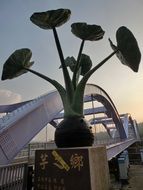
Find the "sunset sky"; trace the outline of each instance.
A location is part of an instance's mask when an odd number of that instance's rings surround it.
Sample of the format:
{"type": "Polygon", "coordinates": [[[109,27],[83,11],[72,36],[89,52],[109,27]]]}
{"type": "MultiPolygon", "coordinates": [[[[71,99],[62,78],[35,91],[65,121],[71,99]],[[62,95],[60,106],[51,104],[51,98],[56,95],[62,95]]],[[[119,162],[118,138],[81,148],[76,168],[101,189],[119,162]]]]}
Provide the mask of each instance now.
{"type": "MultiPolygon", "coordinates": [[[[143,52],[143,0],[62,0],[0,0],[0,71],[2,71],[3,64],[12,53],[17,49],[24,48],[30,48],[33,53],[32,59],[35,63],[32,67],[33,69],[42,73],[62,83],[63,84],[62,70],[58,70],[60,63],[53,36],[52,31],[48,30],[43,30],[34,25],[29,18],[35,12],[39,12],[61,8],[68,8],[72,12],[70,20],[64,25],[57,29],[65,57],[70,56],[77,56],[80,44],[80,39],[76,38],[71,32],[71,24],[74,22],[86,22],[89,24],[96,24],[101,26],[105,32],[105,36],[102,40],[95,42],[86,42],[85,47],[83,52],[90,55],[94,66],[97,64],[103,59],[110,54],[112,50],[107,39],[110,38],[116,45],[116,30],[121,26],[126,26],[133,32],[138,42],[141,52],[143,52]]],[[[87,81],[96,84],[100,86],[108,93],[118,109],[119,113],[130,113],[134,119],[135,119],[139,122],[143,121],[143,65],[141,60],[139,71],[138,73],[134,73],[131,69],[126,66],[122,65],[115,55],[87,81]]],[[[53,90],[55,88],[47,82],[29,73],[28,73],[12,80],[0,81],[0,104],[8,104],[31,99],[53,90]]]]}

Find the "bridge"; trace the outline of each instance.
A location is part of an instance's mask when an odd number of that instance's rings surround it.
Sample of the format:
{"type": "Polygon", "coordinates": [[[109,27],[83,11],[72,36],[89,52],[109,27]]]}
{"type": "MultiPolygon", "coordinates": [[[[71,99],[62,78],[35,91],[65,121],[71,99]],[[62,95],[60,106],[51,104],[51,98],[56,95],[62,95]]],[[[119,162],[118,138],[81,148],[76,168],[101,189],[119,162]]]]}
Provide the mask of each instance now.
{"type": "MultiPolygon", "coordinates": [[[[53,91],[39,97],[35,99],[11,105],[0,105],[0,113],[6,113],[0,120],[0,165],[5,165],[11,163],[25,146],[31,141],[33,137],[41,131],[47,124],[51,124],[54,127],[56,127],[58,123],[63,117],[63,107],[61,99],[57,91],[53,91]]],[[[95,133],[95,137],[94,146],[98,144],[106,144],[107,152],[107,156],[108,160],[110,160],[117,155],[122,152],[135,142],[139,141],[139,137],[137,129],[137,122],[131,118],[131,114],[125,114],[119,115],[119,114],[113,102],[107,93],[100,87],[96,85],[87,83],[84,96],[84,115],[88,120],[92,128],[95,133]],[[96,138],[97,133],[96,128],[98,125],[102,125],[108,135],[108,142],[104,139],[106,141],[99,142],[96,138]]],[[[53,147],[55,146],[53,143],[53,147]]]]}

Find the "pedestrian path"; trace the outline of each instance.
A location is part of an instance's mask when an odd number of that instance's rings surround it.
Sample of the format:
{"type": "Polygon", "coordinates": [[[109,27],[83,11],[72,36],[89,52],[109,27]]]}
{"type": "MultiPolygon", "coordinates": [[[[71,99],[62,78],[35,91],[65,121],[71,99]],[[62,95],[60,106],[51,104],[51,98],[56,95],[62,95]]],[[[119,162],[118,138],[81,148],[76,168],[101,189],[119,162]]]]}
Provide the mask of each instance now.
{"type": "Polygon", "coordinates": [[[129,177],[128,184],[124,185],[126,184],[123,185],[120,183],[111,178],[112,179],[111,182],[111,190],[142,190],[143,188],[143,165],[130,165],[129,171],[129,175],[128,173],[129,177]]]}
{"type": "Polygon", "coordinates": [[[123,187],[122,189],[125,190],[142,190],[143,188],[143,165],[131,165],[129,171],[129,184],[123,187]]]}

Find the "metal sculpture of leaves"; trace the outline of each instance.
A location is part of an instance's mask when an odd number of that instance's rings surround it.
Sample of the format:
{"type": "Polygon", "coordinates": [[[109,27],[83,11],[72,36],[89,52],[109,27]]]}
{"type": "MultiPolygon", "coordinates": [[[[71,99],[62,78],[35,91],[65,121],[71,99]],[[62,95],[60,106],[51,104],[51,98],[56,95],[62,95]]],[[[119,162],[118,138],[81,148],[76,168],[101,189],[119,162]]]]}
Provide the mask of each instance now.
{"type": "Polygon", "coordinates": [[[65,63],[67,67],[70,67],[70,69],[73,73],[74,71],[74,70],[76,63],[77,63],[75,58],[73,56],[71,57],[68,56],[65,60],[65,63]]]}
{"type": "Polygon", "coordinates": [[[44,12],[41,12],[33,13],[31,17],[30,18],[31,21],[36,25],[43,29],[52,29],[56,27],[58,27],[62,25],[68,21],[70,17],[71,13],[72,12],[68,9],[58,9],[56,10],[52,10],[44,12]]]}
{"type": "MultiPolygon", "coordinates": [[[[80,69],[81,67],[80,75],[84,76],[91,68],[92,66],[92,62],[89,56],[85,54],[83,54],[81,55],[80,64],[80,69]]],[[[66,65],[70,67],[71,71],[74,72],[75,64],[76,66],[76,61],[74,57],[67,57],[65,60],[66,65]]]]}
{"type": "Polygon", "coordinates": [[[89,25],[86,23],[73,23],[71,26],[72,29],[71,30],[74,35],[83,40],[95,41],[99,40],[103,38],[105,32],[102,30],[101,26],[97,25],[89,25]]]}
{"type": "Polygon", "coordinates": [[[81,67],[81,71],[80,75],[84,76],[91,68],[92,66],[92,60],[91,62],[90,56],[86,55],[87,54],[82,54],[80,61],[81,63],[80,62],[81,67]]]}
{"type": "Polygon", "coordinates": [[[141,54],[139,49],[138,44],[134,36],[130,30],[124,26],[123,26],[119,28],[116,33],[117,46],[114,45],[110,39],[110,44],[113,50],[118,50],[116,54],[119,59],[120,60],[122,64],[126,65],[131,68],[134,72],[138,72],[140,62],[141,58],[141,54]]]}
{"type": "Polygon", "coordinates": [[[31,56],[32,58],[32,53],[30,49],[24,48],[17,50],[13,53],[11,55],[4,64],[3,69],[2,76],[1,80],[12,79],[21,75],[27,72],[24,68],[30,68],[34,63],[35,62],[30,62],[31,56]]]}

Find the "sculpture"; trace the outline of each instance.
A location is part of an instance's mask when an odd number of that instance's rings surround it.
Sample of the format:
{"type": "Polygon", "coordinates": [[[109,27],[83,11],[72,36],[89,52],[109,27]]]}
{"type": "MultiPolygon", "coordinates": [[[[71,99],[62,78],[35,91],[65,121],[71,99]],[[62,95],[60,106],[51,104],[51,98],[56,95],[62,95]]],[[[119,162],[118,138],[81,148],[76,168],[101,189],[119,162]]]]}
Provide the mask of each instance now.
{"type": "Polygon", "coordinates": [[[117,31],[116,36],[117,42],[117,46],[114,45],[110,39],[109,40],[111,46],[113,50],[111,54],[98,64],[92,68],[92,62],[89,56],[82,53],[83,48],[86,41],[97,41],[102,39],[105,33],[100,26],[96,25],[89,25],[86,23],[73,23],[71,26],[71,32],[77,37],[81,39],[81,44],[77,59],[77,60],[73,57],[67,57],[65,60],[64,58],[61,46],[56,28],[61,26],[69,20],[71,13],[70,9],[59,9],[43,12],[35,13],[29,18],[33,23],[43,29],[48,30],[52,30],[54,35],[55,41],[59,55],[61,63],[60,68],[62,68],[65,85],[65,87],[56,81],[40,73],[35,71],[30,68],[34,62],[30,61],[32,54],[31,50],[27,48],[17,49],[6,61],[3,67],[2,80],[11,79],[19,76],[29,71],[30,72],[44,79],[50,83],[56,88],[60,95],[63,103],[64,111],[64,118],[61,122],[56,129],[55,134],[55,142],[58,147],[75,147],[90,146],[93,144],[94,138],[93,134],[88,123],[84,118],[83,111],[83,104],[84,90],[87,82],[91,75],[114,55],[116,54],[122,63],[130,67],[134,72],[138,72],[139,65],[141,58],[141,54],[136,40],[134,36],[130,30],[124,26],[120,27],[117,31]],[[69,73],[68,66],[73,73],[72,78],[69,73]]]}

